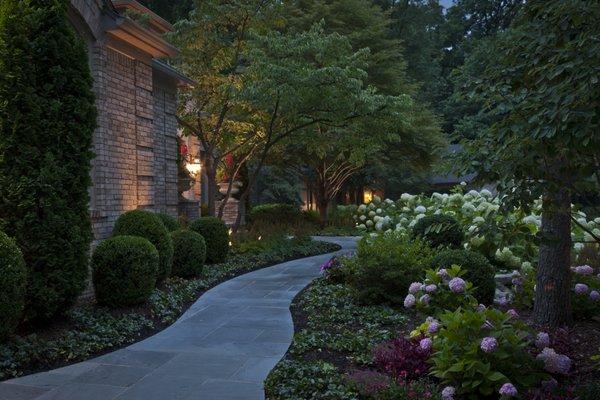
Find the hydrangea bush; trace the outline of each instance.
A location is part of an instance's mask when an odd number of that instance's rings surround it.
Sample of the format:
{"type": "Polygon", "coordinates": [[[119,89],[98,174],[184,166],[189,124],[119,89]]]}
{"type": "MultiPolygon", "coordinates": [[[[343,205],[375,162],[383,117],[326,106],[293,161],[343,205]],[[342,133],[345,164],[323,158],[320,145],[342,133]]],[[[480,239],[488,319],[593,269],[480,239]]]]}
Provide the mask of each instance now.
{"type": "MultiPolygon", "coordinates": [[[[430,361],[432,365],[431,370],[432,375],[440,379],[446,387],[442,393],[443,398],[448,399],[488,397],[493,395],[508,396],[512,393],[524,392],[530,388],[536,387],[545,379],[549,379],[548,375],[542,371],[540,364],[528,350],[532,347],[530,339],[531,335],[526,326],[511,313],[483,307],[476,309],[465,309],[459,308],[455,311],[442,314],[439,321],[431,319],[426,322],[428,335],[432,338],[433,355],[430,361]],[[436,329],[430,329],[431,325],[437,325],[436,329]]],[[[421,328],[417,334],[422,334],[421,328]]]]}
{"type": "Polygon", "coordinates": [[[422,282],[413,282],[410,286],[403,305],[407,308],[411,308],[415,307],[420,311],[430,314],[436,314],[448,310],[452,311],[460,307],[473,306],[477,304],[477,300],[472,295],[473,289],[473,285],[462,278],[464,271],[458,266],[455,265],[448,269],[427,270],[425,273],[426,277],[422,282]]]}
{"type": "MultiPolygon", "coordinates": [[[[535,236],[541,228],[541,200],[536,201],[528,211],[517,207],[504,215],[500,213],[501,199],[485,189],[480,191],[472,190],[465,193],[464,185],[459,185],[449,193],[434,193],[430,196],[403,193],[398,201],[388,199],[382,200],[375,196],[371,202],[359,206],[354,217],[358,229],[364,232],[380,233],[393,231],[409,234],[418,221],[427,216],[441,214],[455,217],[465,229],[465,248],[476,250],[506,269],[518,269],[524,266],[535,264],[538,252],[535,236]]],[[[600,237],[600,218],[590,219],[582,211],[574,211],[577,223],[573,224],[572,231],[573,249],[576,254],[583,249],[584,243],[593,241],[593,237],[580,226],[582,226],[600,237]]]]}

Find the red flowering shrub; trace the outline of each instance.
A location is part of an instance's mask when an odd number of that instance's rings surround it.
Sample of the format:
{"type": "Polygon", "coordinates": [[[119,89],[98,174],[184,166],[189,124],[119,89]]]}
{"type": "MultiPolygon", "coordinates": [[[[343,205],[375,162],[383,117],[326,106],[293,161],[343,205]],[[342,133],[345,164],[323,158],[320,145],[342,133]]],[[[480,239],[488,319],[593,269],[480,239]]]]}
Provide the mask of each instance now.
{"type": "Polygon", "coordinates": [[[375,365],[381,370],[399,380],[410,380],[417,379],[425,375],[429,372],[429,367],[427,361],[431,354],[431,349],[425,349],[420,346],[420,338],[408,339],[401,337],[382,344],[376,347],[373,352],[374,360],[375,365]]]}

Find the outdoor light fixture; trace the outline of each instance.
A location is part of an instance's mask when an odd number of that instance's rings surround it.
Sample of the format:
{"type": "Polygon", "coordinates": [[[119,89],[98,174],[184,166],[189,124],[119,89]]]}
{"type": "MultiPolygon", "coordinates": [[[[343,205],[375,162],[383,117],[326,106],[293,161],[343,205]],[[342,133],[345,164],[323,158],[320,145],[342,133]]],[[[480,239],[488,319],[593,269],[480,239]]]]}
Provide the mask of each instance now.
{"type": "Polygon", "coordinates": [[[199,159],[195,158],[189,162],[186,163],[186,168],[190,174],[194,175],[198,175],[201,171],[201,163],[199,159]]]}

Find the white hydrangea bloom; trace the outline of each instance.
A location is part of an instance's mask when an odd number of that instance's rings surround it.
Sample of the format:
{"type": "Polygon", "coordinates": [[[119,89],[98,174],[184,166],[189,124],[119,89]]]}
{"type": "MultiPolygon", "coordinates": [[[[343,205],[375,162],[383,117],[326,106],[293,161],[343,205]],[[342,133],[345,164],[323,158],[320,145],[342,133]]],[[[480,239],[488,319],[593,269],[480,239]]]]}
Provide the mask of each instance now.
{"type": "Polygon", "coordinates": [[[415,208],[415,212],[418,214],[424,214],[426,212],[426,208],[424,206],[420,205],[415,208]]]}

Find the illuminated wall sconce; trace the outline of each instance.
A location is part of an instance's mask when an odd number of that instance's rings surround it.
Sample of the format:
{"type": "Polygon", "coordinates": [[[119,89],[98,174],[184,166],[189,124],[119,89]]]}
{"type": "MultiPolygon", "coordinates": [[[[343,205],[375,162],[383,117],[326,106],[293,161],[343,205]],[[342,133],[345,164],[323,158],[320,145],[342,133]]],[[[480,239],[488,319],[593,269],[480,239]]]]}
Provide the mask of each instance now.
{"type": "Polygon", "coordinates": [[[190,161],[186,163],[186,168],[190,174],[194,175],[195,176],[199,175],[201,172],[201,163],[200,159],[196,158],[195,158],[190,161]]]}
{"type": "Polygon", "coordinates": [[[363,202],[365,203],[369,203],[372,201],[373,197],[373,193],[371,190],[365,189],[367,190],[364,190],[363,202]]]}

